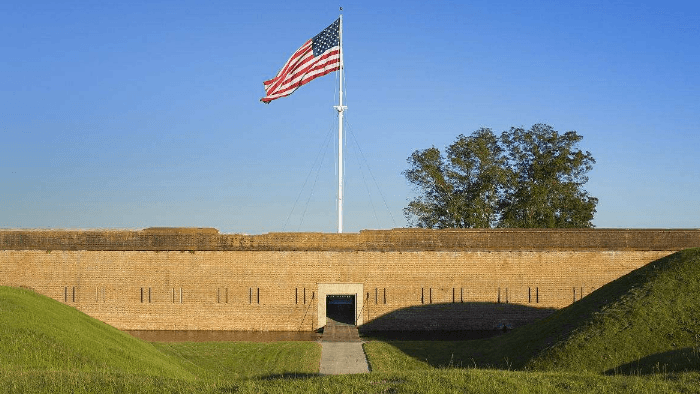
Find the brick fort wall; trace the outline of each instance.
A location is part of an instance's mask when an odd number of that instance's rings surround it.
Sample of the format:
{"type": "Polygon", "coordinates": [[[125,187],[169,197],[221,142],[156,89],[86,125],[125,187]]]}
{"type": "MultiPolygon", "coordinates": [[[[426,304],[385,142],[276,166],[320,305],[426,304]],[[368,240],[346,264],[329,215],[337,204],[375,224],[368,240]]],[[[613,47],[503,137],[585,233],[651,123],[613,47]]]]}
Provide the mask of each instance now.
{"type": "Polygon", "coordinates": [[[356,311],[366,330],[480,330],[523,325],[577,301],[599,287],[635,269],[681,249],[700,246],[700,230],[611,230],[601,229],[551,230],[508,229],[472,230],[429,230],[401,229],[342,234],[312,233],[275,233],[260,235],[221,234],[215,229],[179,228],[152,228],[139,231],[99,230],[0,230],[0,285],[26,287],[76,308],[122,330],[240,330],[307,331],[319,329],[324,323],[317,313],[325,309],[325,300],[317,299],[319,284],[361,284],[362,307],[356,311]]]}

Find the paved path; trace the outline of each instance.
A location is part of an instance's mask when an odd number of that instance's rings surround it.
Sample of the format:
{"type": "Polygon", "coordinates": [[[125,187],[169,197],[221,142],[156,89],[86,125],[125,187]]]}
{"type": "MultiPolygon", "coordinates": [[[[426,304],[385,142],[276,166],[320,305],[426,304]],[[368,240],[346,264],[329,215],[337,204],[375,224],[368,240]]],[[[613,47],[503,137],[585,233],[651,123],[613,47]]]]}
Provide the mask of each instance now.
{"type": "Polygon", "coordinates": [[[320,366],[320,374],[325,375],[367,373],[369,369],[357,328],[353,326],[336,322],[328,318],[321,340],[322,352],[320,366]]]}

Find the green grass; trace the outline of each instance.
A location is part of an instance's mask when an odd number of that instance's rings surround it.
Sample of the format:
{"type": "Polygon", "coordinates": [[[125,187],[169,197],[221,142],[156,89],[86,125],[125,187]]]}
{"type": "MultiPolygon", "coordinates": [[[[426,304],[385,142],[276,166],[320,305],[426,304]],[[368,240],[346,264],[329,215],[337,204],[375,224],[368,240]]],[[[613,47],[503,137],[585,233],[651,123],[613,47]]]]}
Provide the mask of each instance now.
{"type": "Polygon", "coordinates": [[[696,373],[654,375],[647,377],[617,375],[609,376],[587,373],[555,372],[534,372],[468,369],[448,369],[425,372],[410,372],[376,373],[322,377],[251,379],[220,381],[205,379],[191,381],[144,375],[125,375],[103,372],[25,372],[15,375],[0,370],[0,392],[7,393],[41,392],[46,393],[237,393],[443,393],[449,392],[480,393],[636,393],[697,393],[700,386],[700,375],[696,373]]]}
{"type": "Polygon", "coordinates": [[[517,329],[506,335],[483,340],[463,341],[367,342],[365,348],[373,373],[326,377],[317,375],[320,357],[320,345],[310,342],[246,343],[148,343],[129,336],[74,309],[28,290],[0,287],[0,392],[73,392],[77,393],[166,392],[248,393],[269,392],[365,392],[369,393],[464,392],[577,393],[622,392],[700,392],[700,301],[700,249],[691,249],[654,262],[605,286],[576,303],[537,323],[517,329]]]}
{"type": "Polygon", "coordinates": [[[597,372],[649,373],[656,369],[663,369],[671,371],[700,370],[700,252],[700,248],[677,253],[649,264],[601,288],[590,301],[560,315],[570,321],[579,321],[578,326],[565,337],[527,363],[529,368],[541,370],[585,370],[597,372]]]}
{"type": "Polygon", "coordinates": [[[154,345],[164,353],[185,361],[185,365],[194,374],[219,381],[249,379],[268,379],[280,377],[298,377],[311,376],[318,373],[321,354],[321,348],[316,342],[284,342],[264,343],[242,342],[189,342],[177,343],[154,343],[154,345]]]}
{"type": "Polygon", "coordinates": [[[505,335],[484,340],[431,342],[412,341],[372,342],[366,344],[365,349],[373,369],[381,371],[395,371],[409,369],[429,369],[435,367],[467,367],[542,370],[558,370],[637,374],[679,371],[700,371],[700,247],[679,252],[651,263],[602,287],[581,300],[541,321],[517,329],[505,335]]]}
{"type": "Polygon", "coordinates": [[[90,317],[72,307],[62,304],[42,295],[23,289],[0,287],[0,369],[4,371],[22,372],[35,371],[98,371],[112,373],[150,375],[168,378],[193,379],[197,377],[183,367],[181,361],[175,357],[164,354],[149,343],[141,341],[106,324],[90,317]]]}

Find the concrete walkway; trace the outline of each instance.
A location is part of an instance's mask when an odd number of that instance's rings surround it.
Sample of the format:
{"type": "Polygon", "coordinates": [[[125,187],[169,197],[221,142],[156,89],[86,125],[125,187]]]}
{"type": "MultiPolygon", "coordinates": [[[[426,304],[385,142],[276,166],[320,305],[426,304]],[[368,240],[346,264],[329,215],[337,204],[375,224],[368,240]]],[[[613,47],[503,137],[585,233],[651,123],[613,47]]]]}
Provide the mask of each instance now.
{"type": "Polygon", "coordinates": [[[369,369],[357,328],[353,325],[338,323],[328,318],[321,340],[322,352],[320,364],[320,374],[326,375],[368,373],[369,369]]]}

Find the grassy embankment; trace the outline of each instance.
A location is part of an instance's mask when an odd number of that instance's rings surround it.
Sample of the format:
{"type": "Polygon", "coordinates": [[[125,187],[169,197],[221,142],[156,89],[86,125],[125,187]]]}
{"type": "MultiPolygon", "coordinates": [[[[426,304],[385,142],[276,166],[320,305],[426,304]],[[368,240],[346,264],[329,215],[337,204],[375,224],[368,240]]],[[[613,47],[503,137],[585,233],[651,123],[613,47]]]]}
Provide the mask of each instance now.
{"type": "Polygon", "coordinates": [[[440,367],[465,367],[601,373],[646,374],[655,372],[700,371],[700,247],[680,252],[651,263],[604,286],[568,307],[556,312],[544,320],[517,329],[505,335],[483,340],[432,342],[370,342],[364,346],[374,370],[388,371],[440,367]]]}
{"type": "Polygon", "coordinates": [[[617,280],[540,322],[488,340],[448,342],[371,342],[364,345],[374,372],[362,375],[327,377],[316,376],[321,348],[315,343],[188,343],[152,344],[135,339],[72,308],[26,290],[0,287],[0,392],[396,392],[698,392],[700,388],[698,341],[700,335],[700,248],[669,256],[617,280]]]}
{"type": "Polygon", "coordinates": [[[75,390],[96,391],[207,391],[226,387],[228,383],[251,379],[273,379],[278,377],[301,376],[318,373],[321,346],[312,342],[254,343],[149,343],[135,338],[68,306],[28,290],[4,287],[0,287],[0,392],[67,391],[75,390]]]}

